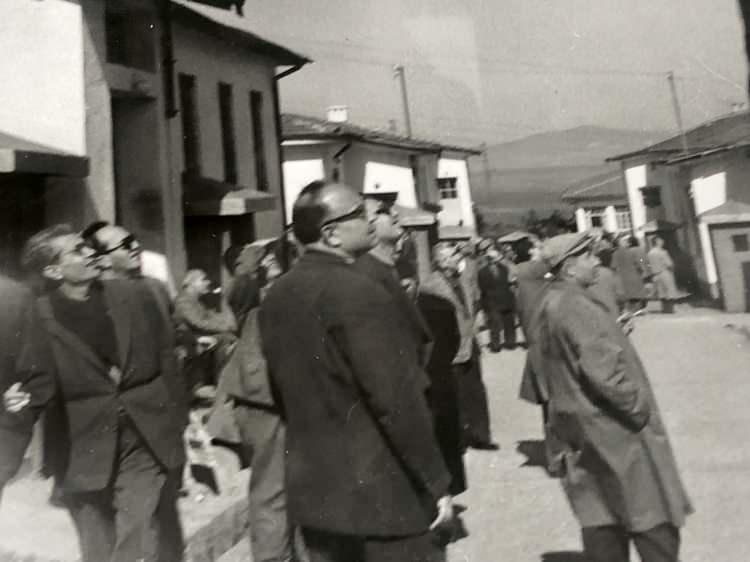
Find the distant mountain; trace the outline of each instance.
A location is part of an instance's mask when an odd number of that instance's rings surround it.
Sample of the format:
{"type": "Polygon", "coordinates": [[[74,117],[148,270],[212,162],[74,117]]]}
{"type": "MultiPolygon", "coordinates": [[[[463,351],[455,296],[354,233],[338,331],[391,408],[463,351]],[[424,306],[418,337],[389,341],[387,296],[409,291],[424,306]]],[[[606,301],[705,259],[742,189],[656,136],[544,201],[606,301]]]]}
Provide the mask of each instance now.
{"type": "Polygon", "coordinates": [[[480,207],[495,211],[508,210],[519,212],[528,209],[544,212],[557,208],[566,208],[560,197],[566,187],[572,183],[619,167],[605,162],[606,158],[633,151],[668,138],[673,134],[662,132],[615,129],[595,126],[582,126],[571,129],[537,134],[517,140],[487,147],[487,157],[472,159],[471,170],[474,200],[480,207]],[[489,170],[485,170],[485,160],[489,165],[489,170]]]}

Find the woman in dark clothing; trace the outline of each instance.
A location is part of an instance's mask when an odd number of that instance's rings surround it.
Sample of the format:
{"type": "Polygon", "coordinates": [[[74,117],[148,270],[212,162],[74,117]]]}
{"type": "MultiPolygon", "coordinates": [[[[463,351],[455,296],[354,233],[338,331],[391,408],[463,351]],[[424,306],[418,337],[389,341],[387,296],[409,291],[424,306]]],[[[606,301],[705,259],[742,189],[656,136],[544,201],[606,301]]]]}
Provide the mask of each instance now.
{"type": "Polygon", "coordinates": [[[459,348],[460,335],[452,302],[435,295],[421,292],[417,299],[417,305],[432,334],[434,346],[426,368],[430,383],[427,395],[433,418],[437,440],[452,480],[449,489],[450,494],[456,496],[467,489],[466,475],[463,460],[463,450],[461,442],[461,430],[459,418],[458,391],[455,377],[452,367],[452,362],[459,348]]]}

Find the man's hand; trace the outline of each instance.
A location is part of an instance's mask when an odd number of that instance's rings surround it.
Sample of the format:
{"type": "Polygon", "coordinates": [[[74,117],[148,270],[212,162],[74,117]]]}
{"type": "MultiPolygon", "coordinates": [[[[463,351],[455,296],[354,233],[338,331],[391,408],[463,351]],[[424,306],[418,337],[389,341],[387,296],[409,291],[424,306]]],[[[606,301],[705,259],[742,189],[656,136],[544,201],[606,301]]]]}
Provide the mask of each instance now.
{"type": "Polygon", "coordinates": [[[218,342],[217,338],[213,336],[199,336],[196,341],[197,353],[200,354],[205,353],[213,349],[217,346],[218,342]]]}
{"type": "Polygon", "coordinates": [[[445,526],[452,522],[454,514],[453,504],[451,496],[447,495],[440,498],[437,503],[437,507],[438,513],[435,519],[428,529],[433,530],[445,526]]]}
{"type": "Polygon", "coordinates": [[[21,382],[16,382],[9,388],[6,391],[3,395],[3,404],[6,411],[10,413],[17,413],[23,410],[30,402],[31,395],[27,392],[21,391],[21,382]]]}

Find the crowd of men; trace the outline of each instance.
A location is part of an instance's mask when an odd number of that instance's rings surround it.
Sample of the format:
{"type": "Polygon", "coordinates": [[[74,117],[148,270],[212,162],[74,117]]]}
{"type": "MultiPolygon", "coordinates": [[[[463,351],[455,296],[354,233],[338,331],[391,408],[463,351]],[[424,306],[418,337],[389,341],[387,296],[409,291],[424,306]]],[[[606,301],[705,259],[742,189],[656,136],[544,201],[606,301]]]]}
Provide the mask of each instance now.
{"type": "MultiPolygon", "coordinates": [[[[219,309],[206,304],[211,282],[199,269],[188,272],[175,302],[163,283],[143,275],[140,246],[133,235],[120,227],[97,222],[79,234],[63,224],[46,229],[29,239],[22,258],[31,278],[31,289],[2,279],[0,340],[3,410],[0,420],[0,490],[17,472],[38,418],[45,423],[45,472],[54,476],[57,501],[68,509],[77,530],[83,562],[182,561],[184,545],[176,507],[186,457],[183,439],[190,402],[201,387],[215,387],[209,426],[219,441],[235,448],[253,469],[249,491],[251,543],[255,562],[444,562],[447,544],[463,534],[453,499],[469,486],[462,458],[467,448],[494,451],[477,332],[482,322],[490,331],[489,352],[516,347],[517,318],[528,350],[520,397],[541,406],[550,474],[559,477],[582,529],[583,546],[593,562],[626,562],[631,540],[644,562],[677,562],[680,527],[691,510],[646,373],[627,335],[641,292],[628,309],[621,270],[610,271],[612,246],[588,233],[562,235],[510,249],[485,239],[475,247],[438,243],[432,250],[432,273],[420,279],[401,264],[404,233],[392,208],[341,184],[318,181],[304,187],[293,207],[293,230],[299,256],[285,272],[278,244],[266,241],[228,249],[224,259],[232,279],[219,309]]],[[[669,256],[664,251],[647,259],[669,271],[669,256]]]]}

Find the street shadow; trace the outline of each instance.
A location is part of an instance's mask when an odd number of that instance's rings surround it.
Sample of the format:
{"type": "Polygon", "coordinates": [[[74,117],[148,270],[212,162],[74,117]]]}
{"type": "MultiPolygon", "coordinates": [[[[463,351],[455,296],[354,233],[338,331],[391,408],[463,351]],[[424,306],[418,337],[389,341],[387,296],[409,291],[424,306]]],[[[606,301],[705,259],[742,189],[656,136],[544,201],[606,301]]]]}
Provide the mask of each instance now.
{"type": "Polygon", "coordinates": [[[547,463],[544,440],[522,440],[517,443],[516,451],[521,454],[527,457],[528,459],[521,465],[525,467],[536,467],[547,468],[547,463]]]}
{"type": "Polygon", "coordinates": [[[556,551],[552,552],[544,553],[541,558],[541,562],[590,562],[583,552],[567,551],[556,551]]]}

